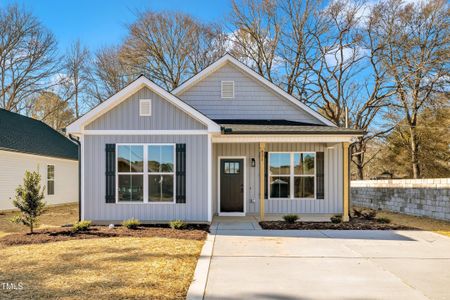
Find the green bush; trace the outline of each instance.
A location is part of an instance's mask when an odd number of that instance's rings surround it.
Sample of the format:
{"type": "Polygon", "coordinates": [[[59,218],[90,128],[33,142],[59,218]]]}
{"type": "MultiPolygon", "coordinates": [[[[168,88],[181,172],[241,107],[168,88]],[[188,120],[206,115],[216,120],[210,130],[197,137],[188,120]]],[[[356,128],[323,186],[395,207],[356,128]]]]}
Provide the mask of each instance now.
{"type": "Polygon", "coordinates": [[[141,224],[139,220],[134,218],[130,218],[132,219],[125,220],[122,222],[122,226],[126,227],[128,229],[137,229],[141,224]]]}
{"type": "Polygon", "coordinates": [[[379,223],[387,224],[391,223],[391,220],[389,218],[385,217],[380,217],[375,220],[379,223]]]}
{"type": "Polygon", "coordinates": [[[342,222],[342,216],[340,215],[335,215],[331,217],[330,220],[332,223],[337,224],[342,222]]]}
{"type": "Polygon", "coordinates": [[[298,215],[294,214],[287,214],[289,215],[284,215],[283,218],[285,222],[292,224],[296,222],[299,218],[298,215]]]}
{"type": "Polygon", "coordinates": [[[170,224],[169,224],[172,229],[176,229],[178,230],[183,229],[187,227],[187,224],[184,222],[180,220],[173,220],[175,221],[171,221],[170,224]]]}
{"type": "Polygon", "coordinates": [[[72,231],[75,232],[88,231],[91,225],[91,221],[85,220],[84,221],[80,221],[74,224],[72,228],[72,231]]]}

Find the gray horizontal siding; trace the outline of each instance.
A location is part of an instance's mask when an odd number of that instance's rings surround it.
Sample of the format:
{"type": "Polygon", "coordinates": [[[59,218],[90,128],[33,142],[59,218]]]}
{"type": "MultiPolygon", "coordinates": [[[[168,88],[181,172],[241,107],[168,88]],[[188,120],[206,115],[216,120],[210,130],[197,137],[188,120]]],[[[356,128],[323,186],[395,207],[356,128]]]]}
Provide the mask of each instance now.
{"type": "Polygon", "coordinates": [[[207,127],[189,115],[146,87],[144,87],[113,109],[96,119],[85,127],[89,130],[164,130],[187,129],[204,129],[207,127]],[[139,99],[152,99],[152,116],[139,116],[139,99]]]}
{"type": "Polygon", "coordinates": [[[200,111],[212,119],[279,119],[306,122],[317,124],[323,123],[288,100],[275,93],[260,82],[239,70],[230,64],[227,64],[222,67],[178,96],[184,101],[200,111]],[[233,80],[235,83],[235,99],[221,99],[221,80],[233,80]]]}
{"type": "Polygon", "coordinates": [[[144,221],[167,221],[178,219],[189,221],[207,221],[208,214],[207,207],[207,135],[199,136],[85,136],[84,163],[84,175],[85,219],[98,221],[123,220],[134,217],[144,221]],[[134,204],[105,204],[105,147],[106,143],[186,143],[186,204],[154,204],[150,203],[134,204]]]}
{"type": "MultiPolygon", "coordinates": [[[[342,144],[337,144],[333,145],[305,143],[270,143],[266,145],[267,151],[287,151],[291,152],[300,151],[307,151],[316,152],[320,151],[325,153],[325,199],[317,200],[285,200],[265,199],[265,213],[341,213],[343,208],[342,171],[342,144]]],[[[247,201],[246,205],[247,213],[259,213],[259,143],[240,144],[236,143],[213,144],[213,212],[218,213],[218,156],[243,156],[247,157],[246,169],[247,173],[246,185],[246,193],[247,201]],[[251,158],[255,158],[256,162],[256,167],[251,167],[251,158]]]]}

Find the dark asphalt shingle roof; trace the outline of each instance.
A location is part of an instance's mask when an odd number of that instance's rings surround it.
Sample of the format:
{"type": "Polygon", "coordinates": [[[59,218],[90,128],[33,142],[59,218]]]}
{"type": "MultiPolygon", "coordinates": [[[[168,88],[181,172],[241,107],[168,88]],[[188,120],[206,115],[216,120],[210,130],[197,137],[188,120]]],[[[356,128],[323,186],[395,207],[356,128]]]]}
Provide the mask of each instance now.
{"type": "Polygon", "coordinates": [[[34,154],[76,160],[78,159],[78,146],[67,138],[41,121],[26,117],[0,108],[0,150],[4,150],[34,154]]]}
{"type": "Polygon", "coordinates": [[[223,134],[341,134],[358,135],[363,134],[363,131],[349,128],[344,128],[298,122],[282,120],[213,120],[217,123],[221,125],[223,134]]]}

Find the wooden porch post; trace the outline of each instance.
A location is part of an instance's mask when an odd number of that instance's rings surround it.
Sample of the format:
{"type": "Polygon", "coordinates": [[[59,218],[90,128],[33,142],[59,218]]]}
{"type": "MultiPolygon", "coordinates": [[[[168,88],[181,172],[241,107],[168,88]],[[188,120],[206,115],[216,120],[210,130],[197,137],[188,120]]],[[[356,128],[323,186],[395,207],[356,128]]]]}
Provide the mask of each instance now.
{"type": "Polygon", "coordinates": [[[264,201],[264,189],[265,185],[264,178],[264,171],[265,161],[264,163],[265,157],[265,143],[260,143],[259,146],[259,153],[260,151],[259,160],[259,165],[260,189],[259,193],[260,197],[260,221],[264,221],[265,210],[264,201]]]}
{"type": "Polygon", "coordinates": [[[342,220],[345,222],[349,222],[349,167],[349,143],[344,141],[343,146],[343,216],[342,220]]]}

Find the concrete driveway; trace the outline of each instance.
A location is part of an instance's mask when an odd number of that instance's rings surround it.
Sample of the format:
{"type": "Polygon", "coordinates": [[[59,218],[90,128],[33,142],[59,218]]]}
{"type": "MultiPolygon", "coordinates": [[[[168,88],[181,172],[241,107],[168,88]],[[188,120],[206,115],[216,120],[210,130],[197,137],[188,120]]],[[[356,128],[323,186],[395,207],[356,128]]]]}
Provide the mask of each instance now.
{"type": "Polygon", "coordinates": [[[205,292],[205,299],[386,299],[450,299],[450,238],[429,232],[413,231],[277,231],[260,230],[257,222],[214,222],[212,227],[215,234],[212,257],[205,292]]]}

